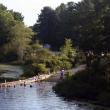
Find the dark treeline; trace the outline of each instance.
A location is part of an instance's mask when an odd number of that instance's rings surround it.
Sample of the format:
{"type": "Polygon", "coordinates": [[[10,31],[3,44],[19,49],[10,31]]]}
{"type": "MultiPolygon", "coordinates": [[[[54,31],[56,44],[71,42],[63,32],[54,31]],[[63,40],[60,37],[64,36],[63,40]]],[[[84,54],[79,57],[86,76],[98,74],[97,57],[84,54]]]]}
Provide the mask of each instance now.
{"type": "MultiPolygon", "coordinates": [[[[110,50],[110,34],[109,36],[110,30],[109,31],[110,25],[109,21],[110,17],[110,1],[108,0],[81,0],[83,1],[77,3],[71,2],[70,2],[66,4],[62,4],[59,6],[54,10],[53,9],[49,7],[45,7],[42,9],[37,21],[35,25],[33,26],[33,30],[37,33],[37,37],[41,42],[45,44],[50,44],[52,49],[59,50],[59,46],[60,47],[64,44],[65,38],[68,38],[72,40],[73,47],[77,49],[79,52],[79,50],[82,51],[86,59],[86,63],[88,67],[92,65],[93,62],[100,62],[100,61],[102,58],[102,56],[108,58],[110,50]]],[[[36,39],[36,36],[34,36],[35,37],[36,39]]]]}
{"type": "Polygon", "coordinates": [[[73,43],[74,46],[84,50],[85,51],[92,51],[96,53],[104,52],[108,52],[110,49],[109,50],[110,45],[109,44],[110,40],[109,33],[109,29],[110,23],[109,25],[110,11],[110,4],[109,0],[84,0],[78,3],[70,2],[66,4],[62,4],[59,6],[54,10],[53,9],[49,7],[45,7],[42,9],[37,21],[33,28],[34,31],[37,32],[37,36],[43,43],[47,43],[51,45],[52,47],[52,49],[56,49],[58,50],[60,46],[64,44],[64,42],[65,38],[69,38],[72,39],[73,43]]]}

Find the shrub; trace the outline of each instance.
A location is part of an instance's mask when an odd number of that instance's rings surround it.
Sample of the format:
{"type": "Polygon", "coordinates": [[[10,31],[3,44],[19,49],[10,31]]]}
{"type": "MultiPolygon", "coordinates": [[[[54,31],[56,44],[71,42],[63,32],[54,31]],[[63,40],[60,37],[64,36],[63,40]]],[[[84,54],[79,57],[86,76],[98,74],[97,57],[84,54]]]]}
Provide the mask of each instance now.
{"type": "MultiPolygon", "coordinates": [[[[60,95],[70,99],[71,98],[73,99],[74,98],[88,100],[95,100],[95,101],[103,97],[100,96],[99,98],[99,94],[103,93],[104,90],[107,90],[108,86],[107,82],[105,78],[96,73],[94,73],[94,70],[90,69],[88,69],[86,70],[81,71],[74,75],[70,77],[69,78],[69,73],[66,74],[67,78],[65,79],[61,82],[57,83],[55,87],[53,88],[55,91],[56,92],[60,95]]],[[[107,97],[103,100],[110,100],[107,97]]],[[[110,94],[106,95],[109,96],[110,94]]]]}
{"type": "Polygon", "coordinates": [[[102,92],[100,95],[99,93],[98,100],[98,101],[104,105],[105,106],[110,106],[110,91],[106,91],[102,92]]]}
{"type": "Polygon", "coordinates": [[[38,72],[39,73],[47,73],[48,71],[48,69],[47,69],[45,64],[38,64],[36,68],[36,69],[38,72]]]}
{"type": "Polygon", "coordinates": [[[33,68],[31,67],[33,66],[27,65],[26,65],[22,67],[24,72],[21,76],[21,78],[25,77],[23,78],[28,78],[36,75],[36,73],[35,73],[33,68]]]}
{"type": "Polygon", "coordinates": [[[61,68],[70,69],[72,66],[71,62],[64,60],[63,62],[62,60],[61,68]]]}
{"type": "Polygon", "coordinates": [[[66,72],[65,75],[66,79],[71,79],[72,75],[72,73],[70,72],[66,72]]]}

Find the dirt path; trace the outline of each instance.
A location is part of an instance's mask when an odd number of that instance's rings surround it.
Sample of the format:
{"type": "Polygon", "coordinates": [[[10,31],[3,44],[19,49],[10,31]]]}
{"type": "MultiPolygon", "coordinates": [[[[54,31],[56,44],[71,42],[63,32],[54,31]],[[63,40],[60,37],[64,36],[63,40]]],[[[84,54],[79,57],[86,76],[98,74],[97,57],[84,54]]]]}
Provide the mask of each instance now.
{"type": "MultiPolygon", "coordinates": [[[[58,72],[47,79],[47,81],[52,82],[58,82],[60,79],[60,71],[58,72]]],[[[67,71],[72,73],[73,74],[77,73],[77,72],[85,69],[86,67],[86,65],[81,65],[79,66],[74,68],[70,70],[67,70],[67,71]]]]}

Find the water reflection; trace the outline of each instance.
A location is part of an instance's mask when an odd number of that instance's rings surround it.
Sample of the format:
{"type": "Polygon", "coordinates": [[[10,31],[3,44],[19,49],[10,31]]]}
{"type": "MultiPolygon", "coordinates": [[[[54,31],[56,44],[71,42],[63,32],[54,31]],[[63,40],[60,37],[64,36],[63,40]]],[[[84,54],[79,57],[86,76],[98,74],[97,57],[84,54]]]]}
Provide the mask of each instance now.
{"type": "Polygon", "coordinates": [[[0,89],[0,110],[104,110],[106,109],[95,107],[94,106],[89,104],[79,103],[75,101],[69,102],[70,101],[65,101],[52,92],[52,85],[54,84],[47,82],[41,82],[43,83],[39,83],[33,84],[33,86],[31,89],[29,85],[25,87],[22,87],[18,86],[14,88],[12,88],[0,89]]]}

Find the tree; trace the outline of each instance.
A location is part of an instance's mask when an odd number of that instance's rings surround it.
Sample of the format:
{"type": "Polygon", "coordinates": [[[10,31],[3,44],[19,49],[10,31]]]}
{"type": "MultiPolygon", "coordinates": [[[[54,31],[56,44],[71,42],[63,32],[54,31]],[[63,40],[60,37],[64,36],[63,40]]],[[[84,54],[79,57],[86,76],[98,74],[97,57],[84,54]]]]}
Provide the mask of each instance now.
{"type": "Polygon", "coordinates": [[[9,40],[10,40],[10,44],[12,47],[11,48],[15,51],[17,52],[18,58],[21,62],[23,59],[26,48],[28,47],[30,42],[31,42],[31,40],[33,33],[31,29],[24,26],[24,24],[18,21],[16,21],[14,26],[12,27],[10,32],[11,36],[9,40]]]}
{"type": "Polygon", "coordinates": [[[36,33],[37,31],[37,35],[40,40],[45,44],[46,43],[50,44],[52,47],[57,47],[56,41],[57,42],[58,41],[57,38],[58,22],[58,18],[54,10],[49,7],[45,7],[41,10],[41,14],[39,15],[37,23],[35,24],[33,28],[35,29],[33,29],[36,33]]]}
{"type": "Polygon", "coordinates": [[[1,11],[6,10],[7,10],[7,6],[6,8],[3,4],[0,4],[0,10],[3,10],[1,11]]]}
{"type": "Polygon", "coordinates": [[[11,12],[13,16],[16,21],[21,21],[22,23],[24,18],[21,13],[13,11],[14,10],[10,10],[10,12],[11,12]]]}
{"type": "Polygon", "coordinates": [[[26,27],[23,22],[23,18],[21,14],[21,13],[8,10],[7,9],[4,5],[0,4],[0,61],[9,61],[10,57],[12,61],[13,60],[18,60],[16,59],[18,56],[21,61],[24,55],[24,52],[26,49],[31,40],[33,33],[31,29],[26,27]]]}
{"type": "Polygon", "coordinates": [[[74,61],[73,60],[76,54],[76,50],[74,48],[73,50],[72,43],[71,39],[65,39],[65,43],[63,47],[61,47],[61,55],[70,60],[70,61],[74,61]]]}
{"type": "Polygon", "coordinates": [[[91,0],[94,7],[91,11],[91,7],[88,11],[88,13],[86,10],[85,22],[82,26],[81,31],[81,37],[80,42],[81,40],[82,44],[80,47],[82,47],[84,50],[89,51],[87,50],[92,51],[94,51],[94,53],[101,54],[103,52],[108,51],[107,45],[108,43],[106,42],[110,40],[105,40],[110,38],[107,37],[107,35],[109,32],[107,28],[108,28],[109,24],[108,25],[109,21],[107,24],[107,18],[109,18],[108,14],[109,16],[110,5],[107,4],[107,2],[102,0],[103,1],[93,1],[91,0]],[[89,42],[90,41],[92,42],[89,42]]]}
{"type": "Polygon", "coordinates": [[[97,59],[98,64],[99,63],[101,58],[102,53],[106,54],[106,53],[110,51],[109,46],[110,46],[109,43],[110,42],[109,37],[109,23],[108,18],[109,20],[110,3],[106,0],[100,0],[102,1],[94,0],[85,0],[81,2],[78,7],[79,16],[80,34],[79,45],[80,49],[82,49],[85,53],[87,60],[87,61],[89,64],[89,65],[95,60],[93,59],[97,59]],[[83,20],[85,22],[80,22],[83,20]],[[90,5],[87,5],[88,4],[90,5]]]}
{"type": "Polygon", "coordinates": [[[58,7],[56,8],[56,12],[58,15],[60,20],[58,21],[60,21],[59,26],[60,27],[59,30],[59,39],[62,39],[58,41],[60,42],[61,41],[62,43],[60,46],[64,44],[65,38],[69,38],[75,43],[72,45],[77,46],[77,41],[79,33],[78,24],[78,19],[76,7],[76,3],[72,2],[68,2],[67,4],[62,4],[58,7]]]}
{"type": "Polygon", "coordinates": [[[14,19],[11,13],[7,12],[9,11],[0,10],[0,45],[2,48],[4,44],[8,42],[9,36],[9,34],[11,26],[13,26],[14,23],[14,19]]]}

